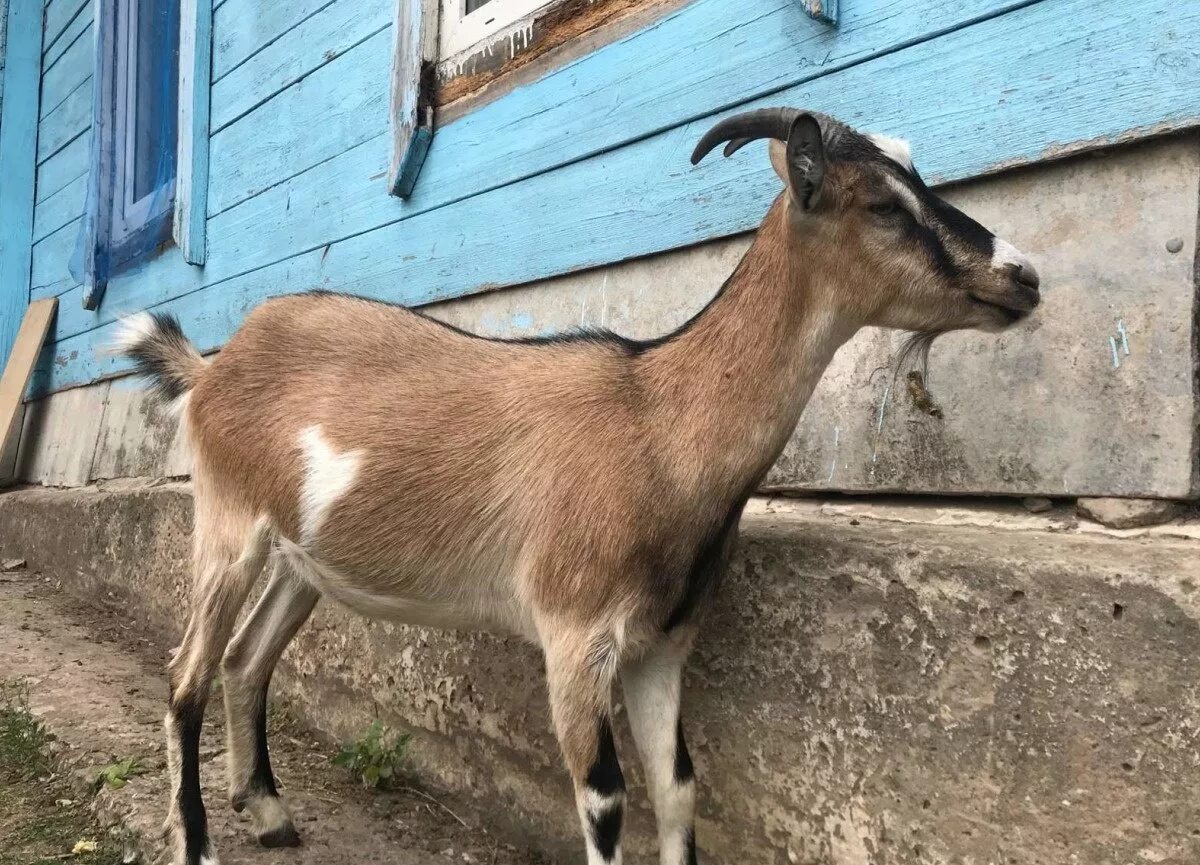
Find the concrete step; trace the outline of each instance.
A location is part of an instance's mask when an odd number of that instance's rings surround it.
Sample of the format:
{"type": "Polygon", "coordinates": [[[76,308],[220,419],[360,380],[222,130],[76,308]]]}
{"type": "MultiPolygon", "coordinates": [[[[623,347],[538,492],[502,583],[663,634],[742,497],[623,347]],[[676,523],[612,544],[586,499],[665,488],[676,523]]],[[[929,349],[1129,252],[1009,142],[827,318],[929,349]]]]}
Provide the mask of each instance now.
{"type": "MultiPolygon", "coordinates": [[[[1192,524],[1105,533],[1063,512],[1036,515],[960,505],[842,501],[756,502],[742,523],[743,543],[686,675],[685,721],[702,787],[698,844],[709,865],[1069,865],[1192,864],[1200,861],[1200,548],[1192,524]]],[[[519,641],[372,623],[323,603],[284,659],[277,686],[307,723],[340,739],[361,730],[374,716],[414,731],[414,761],[421,775],[486,807],[493,829],[531,838],[564,862],[578,862],[578,829],[547,715],[539,654],[519,641]]],[[[60,576],[69,591],[93,597],[111,592],[136,624],[178,629],[186,596],[190,491],[170,484],[66,491],[28,490],[0,495],[0,552],[60,576]]],[[[619,729],[618,744],[631,783],[629,863],[653,862],[649,814],[629,740],[619,729]]]]}
{"type": "MultiPolygon", "coordinates": [[[[92,800],[104,823],[119,825],[133,832],[132,850],[146,863],[160,861],[164,854],[161,833],[168,793],[161,719],[165,707],[164,650],[143,637],[136,612],[124,607],[83,603],[60,593],[50,572],[0,573],[0,678],[28,682],[30,708],[56,737],[60,756],[77,780],[81,795],[88,796],[100,767],[133,756],[145,770],[117,791],[104,786],[92,800]]],[[[459,865],[466,863],[529,865],[543,860],[506,846],[477,825],[460,823],[456,811],[439,797],[419,788],[384,792],[367,791],[350,780],[343,769],[330,765],[331,742],[315,737],[277,711],[272,713],[272,757],[305,845],[291,850],[260,849],[250,833],[248,820],[234,814],[226,799],[222,715],[217,693],[201,746],[202,774],[213,839],[223,865],[285,863],[295,865],[358,865],[363,862],[396,865],[459,865]]]]}

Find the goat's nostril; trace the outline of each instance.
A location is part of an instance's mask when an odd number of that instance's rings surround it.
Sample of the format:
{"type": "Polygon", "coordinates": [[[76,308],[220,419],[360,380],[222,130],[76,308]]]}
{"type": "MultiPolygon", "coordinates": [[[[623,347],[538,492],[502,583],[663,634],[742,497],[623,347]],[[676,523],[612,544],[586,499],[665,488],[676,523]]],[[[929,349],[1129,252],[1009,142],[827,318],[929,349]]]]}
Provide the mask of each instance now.
{"type": "Polygon", "coordinates": [[[1018,283],[1031,289],[1036,292],[1040,286],[1040,278],[1035,268],[1030,264],[1026,262],[1014,266],[1014,278],[1018,283]]]}

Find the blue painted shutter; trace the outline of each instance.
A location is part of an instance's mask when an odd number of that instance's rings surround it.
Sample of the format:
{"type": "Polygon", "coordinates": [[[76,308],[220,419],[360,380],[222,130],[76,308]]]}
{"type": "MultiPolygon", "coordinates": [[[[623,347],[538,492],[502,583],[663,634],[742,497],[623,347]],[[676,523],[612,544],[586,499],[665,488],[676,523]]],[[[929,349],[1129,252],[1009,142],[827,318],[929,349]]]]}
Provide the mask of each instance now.
{"type": "Polygon", "coordinates": [[[393,65],[390,97],[393,149],[389,172],[389,192],[401,198],[409,198],[431,143],[433,134],[433,107],[432,100],[436,58],[439,11],[437,0],[397,0],[393,65]]]}

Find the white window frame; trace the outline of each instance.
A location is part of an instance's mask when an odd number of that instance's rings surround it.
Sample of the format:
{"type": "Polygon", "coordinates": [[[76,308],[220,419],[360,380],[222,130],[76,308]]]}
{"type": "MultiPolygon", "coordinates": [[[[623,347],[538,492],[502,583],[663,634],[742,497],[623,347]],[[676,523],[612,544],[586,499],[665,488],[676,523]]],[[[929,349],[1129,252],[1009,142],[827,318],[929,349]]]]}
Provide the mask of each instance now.
{"type": "Polygon", "coordinates": [[[441,24],[439,34],[439,56],[445,60],[462,53],[540,10],[554,5],[561,0],[492,0],[469,14],[465,14],[466,0],[441,0],[441,24]]]}

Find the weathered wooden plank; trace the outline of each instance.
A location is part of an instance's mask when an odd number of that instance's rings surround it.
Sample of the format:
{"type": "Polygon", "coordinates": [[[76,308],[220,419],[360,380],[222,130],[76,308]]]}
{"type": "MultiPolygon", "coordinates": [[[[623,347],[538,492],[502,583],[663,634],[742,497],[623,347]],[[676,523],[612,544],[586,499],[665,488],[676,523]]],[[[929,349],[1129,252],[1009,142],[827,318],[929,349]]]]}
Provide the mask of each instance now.
{"type": "Polygon", "coordinates": [[[209,212],[212,216],[379,133],[378,122],[386,122],[387,72],[390,65],[390,31],[384,30],[276,96],[265,105],[270,110],[253,112],[213,136],[210,145],[210,171],[209,212]]]}
{"type": "Polygon", "coordinates": [[[173,222],[173,236],[186,262],[202,266],[206,259],[206,225],[210,135],[211,53],[213,13],[210,0],[182,0],[180,8],[179,98],[176,195],[173,222]]]}
{"type": "MultiPolygon", "coordinates": [[[[26,309],[10,351],[3,356],[5,361],[0,381],[0,453],[7,454],[15,452],[10,441],[12,436],[19,434],[22,415],[21,408],[34,367],[48,333],[57,304],[56,299],[33,302],[26,309]]],[[[10,479],[4,466],[0,466],[0,486],[10,479]]]]}
{"type": "Polygon", "coordinates": [[[285,89],[381,31],[391,23],[393,0],[342,0],[318,11],[252,55],[243,63],[215,82],[212,88],[212,129],[215,133],[285,89]]]}
{"type": "MultiPolygon", "coordinates": [[[[333,4],[334,0],[292,0],[286,3],[266,2],[262,0],[227,0],[214,5],[213,81],[218,81],[258,51],[304,21],[315,13],[333,4]]],[[[341,0],[352,7],[356,4],[352,0],[341,0]]]]}
{"type": "Polygon", "coordinates": [[[90,31],[84,31],[79,33],[55,62],[44,67],[42,78],[42,92],[40,110],[40,117],[44,118],[62,103],[64,99],[92,74],[94,62],[93,48],[94,44],[90,31]]]}
{"type": "Polygon", "coordinates": [[[18,459],[18,476],[23,480],[50,486],[71,487],[82,486],[88,482],[98,436],[102,423],[110,384],[104,383],[96,386],[75,389],[29,406],[18,459]]]}
{"type": "Polygon", "coordinates": [[[43,51],[50,48],[62,35],[72,22],[76,20],[83,10],[91,6],[92,0],[51,0],[45,5],[44,16],[44,26],[39,28],[40,32],[39,43],[43,51]]]}
{"type": "MultiPolygon", "coordinates": [[[[826,74],[870,56],[1031,2],[1027,0],[951,0],[934,8],[904,0],[878,0],[847,11],[838,34],[808,17],[793,0],[766,0],[752,17],[734,0],[698,0],[645,30],[607,46],[438,130],[439,144],[431,148],[423,188],[435,183],[447,192],[435,197],[422,188],[409,206],[415,209],[436,206],[579,159],[802,80],[826,74]]],[[[314,132],[331,142],[358,143],[388,130],[385,114],[327,117],[285,92],[224,131],[224,136],[247,124],[239,140],[253,138],[257,130],[279,127],[296,138],[244,156],[231,147],[229,160],[213,158],[210,195],[210,216],[303,170],[290,159],[314,149],[314,132]]],[[[321,87],[334,85],[350,102],[359,103],[386,90],[388,78],[379,76],[379,50],[371,42],[338,59],[321,87]]],[[[319,149],[326,159],[340,151],[326,146],[319,149]]]]}
{"type": "Polygon", "coordinates": [[[41,57],[40,44],[42,9],[39,0],[10,0],[7,7],[5,61],[0,82],[5,98],[0,106],[0,215],[0,314],[0,358],[6,357],[13,343],[27,303],[30,274],[30,243],[34,216],[35,162],[41,57]]]}
{"type": "MultiPolygon", "coordinates": [[[[1036,158],[1052,144],[1072,141],[1075,131],[1051,121],[1066,103],[1073,104],[1074,123],[1090,138],[1164,120],[1185,124],[1192,95],[1177,99],[1174,121],[1161,105],[1175,96],[1146,96],[1157,77],[1142,58],[1138,76],[1111,76],[1060,21],[1062,6],[1044,5],[1012,14],[1031,19],[1014,25],[1000,18],[815,81],[801,96],[799,88],[771,99],[849,112],[863,124],[914,134],[922,148],[918,153],[927,172],[948,178],[974,175],[1006,161],[1036,158]],[[942,102],[896,100],[895,93],[927,88],[949,51],[971,58],[945,90],[957,102],[975,104],[969,113],[947,113],[942,102]],[[999,140],[979,131],[974,122],[990,116],[1003,126],[1018,121],[1024,133],[999,140]],[[1020,64],[1002,67],[1010,97],[990,82],[997,55],[1020,57],[1020,64]],[[1028,41],[1028,29],[1058,29],[1057,42],[1045,39],[1015,45],[1006,34],[1009,28],[1028,41]],[[1097,119],[1091,126],[1080,106],[1097,119]],[[984,80],[984,89],[974,90],[975,79],[984,80]],[[1032,93],[1030,107],[1019,96],[1032,93]],[[1063,52],[1061,65],[1051,52],[1063,52]]],[[[529,281],[556,272],[656,251],[750,228],[760,216],[772,183],[763,161],[715,161],[696,173],[686,167],[686,155],[708,119],[691,128],[682,127],[626,149],[615,151],[585,168],[543,176],[528,194],[513,192],[546,221],[522,223],[538,237],[500,252],[492,271],[480,275],[478,259],[433,294],[447,297],[492,284],[529,281]],[[611,234],[613,243],[602,255],[588,253],[594,239],[573,240],[550,203],[587,216],[585,235],[611,234]],[[702,185],[744,168],[768,180],[756,197],[733,189],[716,196],[702,185]],[[643,211],[658,209],[668,215],[666,227],[649,226],[643,211]],[[504,257],[521,259],[512,272],[502,274],[504,257]],[[641,205],[631,210],[631,196],[641,205]]],[[[121,290],[122,308],[132,311],[272,263],[291,253],[329,244],[384,214],[411,219],[451,193],[437,181],[466,171],[485,175],[493,166],[463,160],[446,163],[447,176],[430,166],[412,201],[403,205],[370,192],[385,164],[385,146],[382,141],[368,143],[209,221],[211,256],[203,278],[179,273],[169,261],[154,262],[121,290]]],[[[364,234],[376,257],[391,265],[399,257],[388,247],[392,233],[416,240],[415,260],[427,263],[432,251],[442,258],[446,244],[415,225],[364,234]]],[[[388,288],[391,298],[413,301],[423,298],[436,269],[423,265],[420,273],[388,288]]],[[[60,321],[60,339],[108,322],[112,313],[78,314],[69,303],[60,321]]],[[[453,236],[472,236],[477,202],[473,198],[457,219],[453,236]]],[[[1172,45],[1140,23],[1142,52],[1151,55],[1172,45]]],[[[502,206],[481,218],[497,226],[517,228],[502,206]]],[[[434,161],[460,123],[443,129],[430,158],[434,161]]],[[[1195,16],[1181,20],[1181,35],[1196,27],[1195,16]]],[[[638,79],[636,92],[653,85],[638,79]]]]}
{"type": "Polygon", "coordinates": [[[77,218],[83,213],[86,197],[88,176],[84,174],[76,178],[65,186],[36,205],[33,230],[33,242],[36,243],[77,218]]]}
{"type": "Polygon", "coordinates": [[[90,134],[85,134],[75,138],[51,157],[38,166],[36,178],[36,201],[40,203],[58,192],[65,186],[87,172],[89,167],[90,134]]]}
{"type": "Polygon", "coordinates": [[[142,387],[133,382],[113,384],[107,392],[103,415],[90,466],[89,481],[119,478],[158,476],[166,472],[182,474],[178,467],[179,460],[172,457],[181,433],[178,418],[169,416],[169,412],[142,387]]]}
{"type": "MultiPolygon", "coordinates": [[[[500,185],[606,146],[609,140],[595,130],[640,134],[660,113],[674,113],[688,98],[700,105],[697,93],[663,92],[661,110],[650,112],[635,104],[633,116],[613,111],[613,93],[620,91],[625,102],[639,101],[644,91],[660,85],[644,78],[634,94],[616,78],[598,81],[561,105],[551,105],[550,97],[532,96],[533,107],[510,108],[504,99],[440,130],[421,187],[403,209],[376,194],[380,173],[388,168],[371,145],[360,145],[309,171],[274,187],[238,208],[237,236],[233,238],[246,269],[321,244],[500,185]],[[557,151],[543,143],[549,140],[557,143],[557,151]],[[574,116],[582,117],[582,126],[572,122],[574,116]]],[[[746,61],[746,75],[730,75],[727,80],[743,81],[767,67],[777,76],[779,63],[799,55],[801,62],[792,71],[820,72],[817,60],[834,50],[843,61],[854,56],[854,49],[840,42],[832,48],[812,39],[799,39],[799,34],[823,31],[785,1],[760,31],[752,23],[736,29],[728,36],[739,44],[762,46],[783,26],[783,36],[798,43],[746,61]]],[[[883,4],[890,17],[882,18],[849,18],[843,38],[862,51],[876,50],[886,40],[934,23],[912,15],[913,4],[883,4]]],[[[212,212],[228,208],[224,182],[229,170],[264,172],[263,166],[251,167],[244,154],[231,151],[229,167],[218,157],[212,166],[212,212]]],[[[334,137],[345,137],[345,131],[330,123],[339,119],[305,115],[301,130],[307,137],[315,127],[334,137]]],[[[632,81],[652,47],[634,46],[612,65],[627,64],[632,81]]],[[[380,82],[354,79],[348,72],[338,84],[345,92],[361,86],[363,100],[379,91],[380,82]]],[[[958,18],[937,18],[938,26],[978,16],[984,5],[976,2],[952,10],[958,18]]],[[[357,129],[373,122],[379,136],[388,133],[385,120],[373,114],[350,119],[357,129]]],[[[729,16],[728,7],[719,15],[699,17],[694,23],[709,38],[716,18],[729,16]]],[[[604,71],[589,67],[577,73],[579,82],[592,82],[604,71]]],[[[719,80],[695,80],[696,86],[713,92],[719,80]]],[[[278,178],[281,158],[273,156],[268,170],[278,178]]],[[[687,8],[712,12],[710,1],[687,8]]],[[[692,69],[695,63],[668,70],[671,75],[692,69]]],[[[219,236],[220,226],[210,226],[210,238],[219,236]]],[[[542,86],[541,81],[522,90],[532,92],[542,86]]],[[[660,52],[657,62],[669,62],[660,52]]],[[[289,111],[306,106],[289,104],[289,111]]]]}
{"type": "MultiPolygon", "coordinates": [[[[426,219],[418,206],[429,196],[445,195],[432,161],[411,202],[389,201],[394,223],[335,244],[332,238],[378,213],[382,196],[362,193],[386,163],[386,139],[378,139],[326,164],[308,180],[280,185],[246,205],[209,220],[210,259],[203,275],[180,273],[174,256],[162,256],[122,283],[120,309],[84,315],[67,302],[56,333],[61,340],[108,323],[116,312],[155,305],[214,284],[222,286],[201,296],[214,307],[231,287],[222,283],[255,268],[242,283],[265,295],[317,285],[355,288],[407,303],[425,302],[669,249],[749,229],[757,223],[777,186],[765,160],[745,156],[690,169],[686,155],[713,118],[706,118],[594,158],[439,209],[442,216],[426,219]],[[273,266],[291,250],[322,249],[330,242],[325,264],[295,282],[302,269],[273,266]],[[343,199],[343,187],[361,194],[343,199]]],[[[940,179],[962,178],[1127,134],[1131,129],[1185,127],[1200,118],[1200,103],[1186,71],[1166,76],[1155,68],[1160,58],[1173,59],[1200,31],[1200,10],[1158,21],[1120,9],[1115,0],[1104,0],[1105,16],[1085,30],[1062,23],[1095,7],[1083,0],[1041,5],[983,23],[775,95],[771,103],[803,104],[836,112],[861,125],[911,135],[923,170],[940,179]],[[1137,37],[1129,54],[1092,52],[1089,38],[1114,37],[1123,29],[1137,37]],[[954,57],[954,76],[943,74],[948,57],[954,57]],[[924,94],[919,100],[895,97],[911,91],[924,94]]],[[[440,132],[431,161],[456,124],[440,132]]],[[[96,369],[84,366],[75,375],[90,376],[96,369]]]]}
{"type": "Polygon", "coordinates": [[[37,162],[41,163],[53,155],[80,135],[90,127],[92,111],[92,83],[90,76],[80,84],[52,111],[35,127],[38,131],[37,140],[37,162]]]}
{"type": "Polygon", "coordinates": [[[57,296],[77,284],[69,271],[69,261],[77,241],[81,215],[45,237],[33,245],[31,268],[29,297],[33,299],[57,296]]]}
{"type": "Polygon", "coordinates": [[[71,21],[55,41],[43,51],[43,68],[47,68],[59,59],[62,55],[75,41],[79,34],[90,31],[93,23],[90,3],[85,3],[78,14],[71,21]]]}
{"type": "Polygon", "coordinates": [[[438,46],[439,5],[437,0],[396,0],[396,15],[393,35],[394,51],[390,90],[390,106],[392,149],[388,175],[388,186],[390,193],[405,200],[409,198],[427,156],[434,130],[433,86],[438,46]]]}

